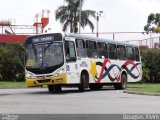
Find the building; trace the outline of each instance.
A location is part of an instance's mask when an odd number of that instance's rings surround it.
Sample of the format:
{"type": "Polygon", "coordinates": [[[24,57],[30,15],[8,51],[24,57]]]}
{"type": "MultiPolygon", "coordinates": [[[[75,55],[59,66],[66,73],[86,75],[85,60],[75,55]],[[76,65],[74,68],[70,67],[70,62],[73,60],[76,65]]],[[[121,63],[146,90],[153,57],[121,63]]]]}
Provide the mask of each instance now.
{"type": "Polygon", "coordinates": [[[15,42],[24,43],[26,39],[28,36],[29,35],[21,35],[7,34],[0,34],[0,46],[1,46],[7,43],[11,43],[15,42]]]}

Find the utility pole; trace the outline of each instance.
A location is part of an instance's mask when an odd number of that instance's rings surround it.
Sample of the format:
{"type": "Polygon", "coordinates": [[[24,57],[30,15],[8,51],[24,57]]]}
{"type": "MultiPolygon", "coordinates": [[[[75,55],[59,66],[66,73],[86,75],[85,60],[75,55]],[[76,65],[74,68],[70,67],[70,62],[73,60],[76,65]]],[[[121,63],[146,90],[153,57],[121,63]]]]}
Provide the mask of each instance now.
{"type": "Polygon", "coordinates": [[[99,37],[98,29],[99,27],[99,12],[97,12],[97,19],[96,17],[97,21],[97,30],[96,37],[99,37]]]}
{"type": "Polygon", "coordinates": [[[99,17],[105,16],[102,14],[104,14],[103,11],[97,11],[96,15],[97,13],[96,17],[97,25],[97,27],[96,37],[99,37],[99,17]]]}

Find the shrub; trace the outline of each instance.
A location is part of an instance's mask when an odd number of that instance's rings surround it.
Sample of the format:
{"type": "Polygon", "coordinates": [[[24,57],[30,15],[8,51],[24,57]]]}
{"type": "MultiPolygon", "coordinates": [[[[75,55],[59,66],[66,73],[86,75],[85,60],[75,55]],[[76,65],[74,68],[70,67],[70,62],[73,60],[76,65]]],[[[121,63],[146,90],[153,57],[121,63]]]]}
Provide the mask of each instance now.
{"type": "Polygon", "coordinates": [[[160,49],[144,49],[146,50],[142,50],[141,53],[142,59],[143,73],[143,77],[144,81],[151,82],[160,82],[160,49]]]}
{"type": "MultiPolygon", "coordinates": [[[[19,74],[22,76],[24,75],[24,54],[25,48],[23,44],[19,43],[7,43],[6,45],[0,48],[0,70],[1,78],[3,78],[3,80],[19,80],[20,78],[17,78],[16,75],[19,74]]],[[[25,79],[21,78],[21,80],[21,81],[25,79]]]]}

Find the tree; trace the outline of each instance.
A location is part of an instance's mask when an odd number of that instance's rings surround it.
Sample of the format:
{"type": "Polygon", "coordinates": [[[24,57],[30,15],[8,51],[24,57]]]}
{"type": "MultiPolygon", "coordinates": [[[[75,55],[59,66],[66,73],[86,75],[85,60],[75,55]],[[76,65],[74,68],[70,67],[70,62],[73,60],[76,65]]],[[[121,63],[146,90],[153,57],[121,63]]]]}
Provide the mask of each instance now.
{"type": "Polygon", "coordinates": [[[3,77],[3,80],[10,80],[21,79],[24,74],[24,54],[25,48],[23,44],[19,43],[7,43],[5,46],[0,48],[0,75],[2,79],[3,77]]]}
{"type": "MultiPolygon", "coordinates": [[[[65,6],[60,6],[56,11],[56,17],[55,15],[56,20],[59,20],[62,25],[63,23],[63,27],[62,30],[65,31],[66,31],[69,26],[70,28],[70,32],[73,33],[77,33],[78,31],[79,16],[80,10],[79,8],[80,4],[80,0],[63,0],[68,4],[65,6]]],[[[81,13],[81,23],[80,23],[82,28],[86,27],[86,25],[90,25],[89,26],[91,29],[93,33],[94,27],[94,26],[90,19],[88,18],[92,17],[95,18],[95,11],[91,10],[82,10],[81,13]]],[[[81,0],[82,5],[83,7],[84,1],[84,0],[81,0]]]]}
{"type": "Polygon", "coordinates": [[[146,49],[141,51],[142,61],[143,75],[142,73],[144,81],[149,82],[160,82],[160,49],[146,49]]]}
{"type": "Polygon", "coordinates": [[[160,33],[160,13],[155,13],[157,14],[152,13],[148,16],[147,25],[144,26],[144,30],[147,32],[151,32],[160,33]]]}

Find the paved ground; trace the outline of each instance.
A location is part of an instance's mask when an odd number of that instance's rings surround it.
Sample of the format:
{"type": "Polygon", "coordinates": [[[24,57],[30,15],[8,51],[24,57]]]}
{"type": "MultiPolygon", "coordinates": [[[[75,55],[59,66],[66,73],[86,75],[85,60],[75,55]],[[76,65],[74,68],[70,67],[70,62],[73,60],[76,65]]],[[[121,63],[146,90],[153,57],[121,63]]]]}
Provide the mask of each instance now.
{"type": "Polygon", "coordinates": [[[0,89],[0,113],[6,113],[23,114],[21,113],[28,114],[58,114],[56,113],[65,114],[88,114],[88,113],[92,114],[119,113],[121,114],[126,113],[154,113],[152,114],[160,113],[160,96],[156,96],[138,95],[123,93],[123,91],[119,91],[111,89],[105,89],[97,91],[91,91],[89,90],[83,93],[79,93],[76,89],[72,89],[64,88],[62,93],[49,93],[47,89],[48,88],[28,88],[26,89],[0,89]]]}

